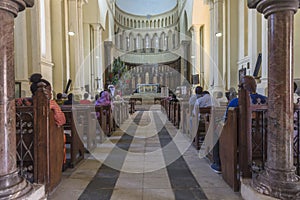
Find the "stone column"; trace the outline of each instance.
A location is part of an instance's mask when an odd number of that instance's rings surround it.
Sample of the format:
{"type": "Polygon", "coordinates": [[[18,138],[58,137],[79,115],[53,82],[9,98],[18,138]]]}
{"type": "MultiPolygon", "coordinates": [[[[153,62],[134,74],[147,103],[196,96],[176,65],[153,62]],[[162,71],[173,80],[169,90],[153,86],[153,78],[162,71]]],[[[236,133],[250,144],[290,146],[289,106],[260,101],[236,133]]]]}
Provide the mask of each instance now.
{"type": "Polygon", "coordinates": [[[267,21],[262,14],[262,28],[261,26],[262,32],[262,53],[261,72],[261,79],[260,77],[261,83],[257,85],[257,92],[260,94],[268,95],[265,93],[267,93],[268,75],[267,71],[268,69],[268,59],[267,61],[268,55],[268,38],[267,21]]]}
{"type": "Polygon", "coordinates": [[[78,12],[78,49],[78,62],[80,73],[81,71],[80,75],[77,76],[80,77],[80,81],[81,91],[84,91],[85,89],[84,87],[87,82],[84,79],[84,71],[86,71],[82,68],[84,68],[84,38],[83,29],[84,31],[83,24],[83,5],[87,2],[84,0],[78,0],[77,6],[78,12]]]}
{"type": "Polygon", "coordinates": [[[92,78],[91,82],[92,82],[91,88],[92,90],[91,91],[97,90],[98,92],[102,90],[103,88],[102,80],[103,70],[102,53],[102,43],[101,45],[102,39],[102,28],[100,24],[94,24],[92,25],[94,34],[93,35],[94,50],[93,51],[94,69],[94,76],[90,77],[92,78]],[[96,84],[95,82],[96,80],[96,84]]]}
{"type": "Polygon", "coordinates": [[[105,60],[104,61],[105,73],[105,77],[104,81],[105,83],[108,78],[108,71],[109,73],[112,69],[112,61],[111,57],[112,49],[112,41],[105,41],[104,44],[104,56],[105,60]]]}
{"type": "Polygon", "coordinates": [[[193,61],[193,65],[192,74],[200,74],[200,25],[194,25],[196,24],[192,25],[192,38],[193,44],[192,42],[193,50],[193,57],[194,55],[193,61]]]}
{"type": "Polygon", "coordinates": [[[182,52],[183,58],[182,62],[184,63],[182,63],[183,69],[180,71],[182,71],[184,75],[184,79],[186,79],[182,81],[185,82],[190,82],[190,71],[189,66],[190,68],[189,62],[190,58],[189,60],[190,52],[190,41],[182,41],[182,52]]]}
{"type": "Polygon", "coordinates": [[[248,1],[249,8],[257,8],[258,11],[264,14],[268,21],[268,99],[268,115],[267,160],[264,171],[257,176],[253,181],[253,185],[258,191],[277,198],[284,199],[296,199],[300,198],[300,184],[299,177],[295,175],[295,168],[293,164],[293,93],[292,89],[293,79],[293,49],[294,17],[299,5],[299,0],[287,0],[283,1],[275,0],[248,1]]]}
{"type": "Polygon", "coordinates": [[[224,60],[223,56],[224,48],[224,27],[223,8],[224,4],[223,0],[214,0],[213,11],[214,22],[213,27],[214,31],[213,34],[214,46],[212,46],[213,50],[213,55],[215,55],[214,59],[214,63],[213,67],[215,68],[213,73],[214,77],[214,83],[213,81],[214,86],[213,91],[224,91],[223,79],[224,69],[224,60]]]}
{"type": "Polygon", "coordinates": [[[215,43],[214,22],[215,24],[214,15],[214,5],[213,1],[209,1],[209,5],[210,19],[210,56],[211,58],[209,62],[210,62],[210,67],[209,84],[209,90],[213,90],[214,84],[214,74],[216,70],[215,63],[215,58],[216,56],[214,50],[215,43]]]}
{"type": "Polygon", "coordinates": [[[14,17],[16,17],[18,12],[24,10],[26,6],[33,6],[33,1],[19,0],[18,1],[12,0],[2,0],[0,3],[0,36],[1,40],[0,45],[0,70],[1,72],[0,79],[0,143],[0,199],[14,199],[21,198],[32,191],[32,186],[23,178],[18,176],[18,170],[16,164],[16,125],[15,119],[16,115],[15,111],[14,90],[15,73],[14,68],[14,17]]]}

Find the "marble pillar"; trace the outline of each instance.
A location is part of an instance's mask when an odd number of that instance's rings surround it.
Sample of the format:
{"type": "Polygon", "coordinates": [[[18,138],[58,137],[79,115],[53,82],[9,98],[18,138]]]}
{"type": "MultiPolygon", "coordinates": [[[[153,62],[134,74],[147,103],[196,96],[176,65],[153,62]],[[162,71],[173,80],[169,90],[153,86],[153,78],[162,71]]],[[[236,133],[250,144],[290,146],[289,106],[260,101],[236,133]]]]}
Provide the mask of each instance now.
{"type": "Polygon", "coordinates": [[[112,41],[104,41],[104,59],[105,73],[105,77],[104,81],[106,81],[108,78],[108,73],[111,72],[112,68],[112,56],[111,58],[112,50],[112,45],[113,45],[112,41]]]}
{"type": "Polygon", "coordinates": [[[265,166],[265,170],[253,179],[253,187],[258,191],[271,196],[282,199],[300,199],[300,183],[299,178],[295,173],[295,168],[293,164],[293,93],[292,89],[293,79],[293,67],[294,17],[299,5],[299,0],[287,0],[283,1],[275,0],[248,1],[249,8],[255,8],[260,12],[264,14],[268,21],[268,110],[268,114],[267,161],[265,166]]]}
{"type": "Polygon", "coordinates": [[[33,1],[16,0],[2,0],[0,3],[0,36],[1,40],[0,45],[0,69],[1,73],[0,80],[0,136],[0,179],[0,199],[13,199],[20,198],[28,194],[32,191],[32,186],[23,178],[18,175],[18,170],[16,164],[16,128],[15,119],[16,115],[15,111],[14,88],[15,81],[14,60],[14,17],[16,17],[18,12],[24,10],[28,6],[33,6],[33,1]]]}
{"type": "Polygon", "coordinates": [[[193,54],[194,58],[193,63],[192,73],[193,75],[198,74],[200,74],[200,26],[202,25],[198,25],[194,24],[192,26],[192,38],[193,44],[192,42],[193,54]]]}
{"type": "Polygon", "coordinates": [[[213,72],[214,78],[214,83],[213,81],[214,86],[213,91],[215,92],[220,91],[224,91],[224,80],[223,82],[224,68],[225,66],[224,63],[224,16],[223,18],[224,1],[223,0],[215,0],[214,3],[213,7],[214,17],[214,33],[213,37],[214,41],[213,51],[215,56],[214,59],[214,74],[213,72]]]}
{"type": "Polygon", "coordinates": [[[94,49],[92,53],[93,57],[94,69],[92,74],[95,75],[91,77],[91,91],[94,92],[94,90],[98,91],[98,92],[103,90],[103,80],[102,82],[103,77],[102,50],[102,26],[99,24],[92,24],[93,32],[94,32],[93,37],[94,49]]]}
{"type": "Polygon", "coordinates": [[[183,58],[182,60],[183,64],[182,62],[183,69],[181,71],[183,72],[184,80],[181,81],[185,84],[191,83],[190,82],[190,75],[191,77],[190,70],[190,66],[189,62],[190,58],[189,59],[190,53],[190,46],[191,42],[189,41],[182,41],[182,52],[183,58]]]}

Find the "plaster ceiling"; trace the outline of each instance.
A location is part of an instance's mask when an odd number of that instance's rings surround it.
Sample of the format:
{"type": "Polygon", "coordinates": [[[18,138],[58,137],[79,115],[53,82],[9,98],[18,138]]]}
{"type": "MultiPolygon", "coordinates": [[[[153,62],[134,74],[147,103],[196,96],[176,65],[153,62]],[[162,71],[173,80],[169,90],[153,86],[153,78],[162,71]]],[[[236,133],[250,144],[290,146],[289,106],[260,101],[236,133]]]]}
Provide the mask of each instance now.
{"type": "Polygon", "coordinates": [[[177,0],[116,0],[116,3],[119,8],[124,11],[131,14],[143,16],[154,15],[160,14],[168,11],[172,9],[176,6],[177,2],[177,0]]]}

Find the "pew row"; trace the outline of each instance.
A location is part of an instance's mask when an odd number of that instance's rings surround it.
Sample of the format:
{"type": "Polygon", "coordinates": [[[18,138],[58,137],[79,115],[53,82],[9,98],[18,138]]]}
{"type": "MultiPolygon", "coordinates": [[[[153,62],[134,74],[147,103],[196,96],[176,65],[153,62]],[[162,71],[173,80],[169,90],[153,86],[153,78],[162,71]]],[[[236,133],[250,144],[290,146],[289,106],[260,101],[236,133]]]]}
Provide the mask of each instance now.
{"type": "MultiPolygon", "coordinates": [[[[240,184],[240,177],[247,178],[251,178],[255,177],[257,173],[264,169],[267,158],[267,139],[268,135],[267,128],[268,123],[267,118],[268,108],[267,104],[251,104],[249,92],[242,88],[239,89],[239,108],[230,109],[228,113],[228,118],[226,122],[220,138],[220,155],[222,167],[222,175],[224,180],[236,191],[238,191],[240,184]]],[[[294,133],[289,133],[293,135],[294,141],[293,145],[294,165],[296,169],[296,174],[299,175],[299,162],[300,158],[299,151],[299,134],[300,130],[299,127],[300,105],[294,103],[294,133]]]]}
{"type": "Polygon", "coordinates": [[[16,106],[16,138],[17,160],[17,165],[20,170],[20,175],[22,176],[31,182],[45,185],[45,192],[49,193],[54,190],[56,186],[60,183],[62,175],[62,170],[64,155],[64,151],[63,128],[56,125],[54,119],[54,114],[49,105],[49,101],[43,92],[45,89],[44,84],[40,84],[35,96],[33,98],[33,106],[16,106]]]}
{"type": "MultiPolygon", "coordinates": [[[[66,119],[66,124],[62,127],[64,127],[64,132],[66,137],[66,141],[65,145],[66,149],[66,167],[70,167],[72,168],[78,163],[82,160],[84,159],[84,155],[85,151],[84,145],[82,141],[84,129],[85,120],[88,120],[87,125],[90,120],[88,119],[90,115],[89,114],[89,110],[83,107],[81,108],[70,105],[63,105],[62,104],[61,109],[65,115],[66,119]]],[[[89,127],[91,126],[87,126],[85,127],[89,127]]]]}

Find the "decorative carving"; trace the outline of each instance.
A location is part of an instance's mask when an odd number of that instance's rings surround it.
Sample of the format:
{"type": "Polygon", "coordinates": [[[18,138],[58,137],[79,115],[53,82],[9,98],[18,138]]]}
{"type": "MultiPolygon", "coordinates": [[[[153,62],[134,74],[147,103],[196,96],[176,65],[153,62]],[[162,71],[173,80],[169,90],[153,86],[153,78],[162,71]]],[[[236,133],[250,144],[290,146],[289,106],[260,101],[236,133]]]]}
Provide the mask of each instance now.
{"type": "Polygon", "coordinates": [[[271,14],[275,12],[290,10],[291,10],[295,13],[296,13],[298,8],[299,8],[300,2],[299,0],[248,0],[248,7],[251,8],[256,8],[260,13],[264,14],[265,18],[266,18],[271,14]]]}
{"type": "Polygon", "coordinates": [[[23,11],[26,7],[32,7],[34,3],[34,0],[3,0],[1,1],[0,2],[0,9],[6,10],[7,11],[13,14],[15,18],[17,16],[18,12],[23,11]]]}

